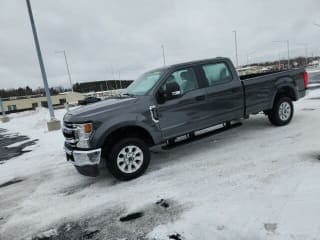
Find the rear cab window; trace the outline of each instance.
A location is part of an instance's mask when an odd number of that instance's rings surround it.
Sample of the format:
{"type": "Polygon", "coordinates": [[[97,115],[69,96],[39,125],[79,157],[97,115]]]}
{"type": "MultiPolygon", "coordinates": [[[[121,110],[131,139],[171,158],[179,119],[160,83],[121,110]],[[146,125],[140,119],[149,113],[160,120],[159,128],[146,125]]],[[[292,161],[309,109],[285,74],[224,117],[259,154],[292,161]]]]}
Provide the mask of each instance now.
{"type": "Polygon", "coordinates": [[[220,63],[214,63],[202,65],[201,67],[205,78],[208,83],[209,86],[213,86],[219,84],[227,83],[233,80],[233,77],[231,72],[229,68],[226,63],[222,62],[218,62],[220,63]]]}

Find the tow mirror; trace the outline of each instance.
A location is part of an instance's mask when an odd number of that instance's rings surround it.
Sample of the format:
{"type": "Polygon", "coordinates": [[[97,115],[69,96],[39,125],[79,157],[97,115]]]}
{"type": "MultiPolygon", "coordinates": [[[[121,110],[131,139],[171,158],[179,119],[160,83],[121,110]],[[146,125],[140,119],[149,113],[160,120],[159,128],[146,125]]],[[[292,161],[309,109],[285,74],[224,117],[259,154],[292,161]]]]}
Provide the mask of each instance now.
{"type": "Polygon", "coordinates": [[[163,104],[164,103],[168,100],[179,98],[181,95],[180,87],[175,81],[167,83],[164,87],[161,87],[158,91],[156,95],[156,99],[159,104],[163,104]],[[165,91],[164,89],[165,87],[165,91]]]}

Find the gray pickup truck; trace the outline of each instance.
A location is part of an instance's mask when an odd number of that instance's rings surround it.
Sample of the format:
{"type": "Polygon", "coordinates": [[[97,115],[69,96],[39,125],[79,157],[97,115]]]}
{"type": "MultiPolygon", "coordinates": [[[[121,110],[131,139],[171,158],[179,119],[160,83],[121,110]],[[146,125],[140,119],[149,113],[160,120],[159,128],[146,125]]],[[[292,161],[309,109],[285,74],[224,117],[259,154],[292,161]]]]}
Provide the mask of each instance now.
{"type": "Polygon", "coordinates": [[[239,77],[235,68],[229,58],[216,58],[190,62],[160,68],[147,72],[137,79],[122,93],[117,97],[75,109],[65,114],[63,132],[65,139],[65,148],[67,160],[73,163],[77,170],[82,174],[89,176],[98,176],[100,167],[106,165],[113,176],[121,180],[128,180],[138,177],[144,173],[150,163],[150,153],[149,148],[156,145],[174,142],[177,137],[182,136],[194,137],[194,132],[202,129],[240,119],[247,118],[252,114],[263,112],[267,115],[270,122],[276,126],[282,126],[287,124],[292,120],[294,109],[292,102],[305,96],[308,80],[308,76],[304,69],[295,69],[277,72],[248,75],[239,77]]]}

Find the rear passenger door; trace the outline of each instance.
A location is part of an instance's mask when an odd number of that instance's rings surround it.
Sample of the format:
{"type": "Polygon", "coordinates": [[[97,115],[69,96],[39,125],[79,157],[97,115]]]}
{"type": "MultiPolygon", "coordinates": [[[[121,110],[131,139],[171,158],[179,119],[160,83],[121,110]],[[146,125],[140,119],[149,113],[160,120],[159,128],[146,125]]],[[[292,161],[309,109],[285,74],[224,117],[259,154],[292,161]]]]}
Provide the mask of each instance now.
{"type": "Polygon", "coordinates": [[[207,83],[206,91],[207,97],[207,109],[210,123],[215,124],[236,119],[243,117],[244,109],[244,102],[243,89],[240,81],[238,77],[231,71],[229,66],[227,62],[221,61],[223,62],[215,62],[201,65],[200,69],[203,77],[207,83]]]}

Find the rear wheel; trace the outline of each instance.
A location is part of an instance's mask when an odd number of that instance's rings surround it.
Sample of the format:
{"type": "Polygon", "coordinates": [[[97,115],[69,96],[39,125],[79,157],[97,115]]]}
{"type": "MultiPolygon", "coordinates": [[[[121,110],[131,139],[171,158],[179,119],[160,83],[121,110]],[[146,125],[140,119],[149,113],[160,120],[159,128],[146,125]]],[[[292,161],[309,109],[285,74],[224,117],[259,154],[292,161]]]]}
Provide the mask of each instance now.
{"type": "Polygon", "coordinates": [[[110,149],[106,149],[110,151],[109,156],[107,160],[107,166],[112,175],[116,178],[123,181],[130,180],[136,178],[140,176],[145,172],[148,167],[150,160],[150,152],[147,144],[143,141],[138,138],[126,138],[121,140],[115,144],[110,149]]]}
{"type": "Polygon", "coordinates": [[[287,125],[291,120],[293,116],[294,110],[293,104],[291,99],[285,96],[281,97],[280,97],[276,100],[272,109],[268,114],[269,121],[274,125],[276,126],[280,126],[287,125]]]}

